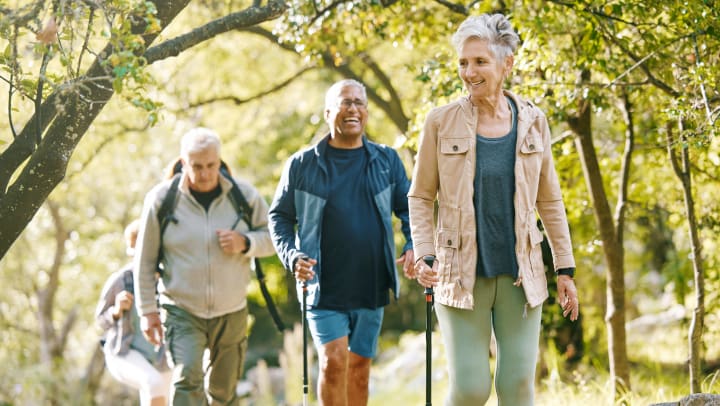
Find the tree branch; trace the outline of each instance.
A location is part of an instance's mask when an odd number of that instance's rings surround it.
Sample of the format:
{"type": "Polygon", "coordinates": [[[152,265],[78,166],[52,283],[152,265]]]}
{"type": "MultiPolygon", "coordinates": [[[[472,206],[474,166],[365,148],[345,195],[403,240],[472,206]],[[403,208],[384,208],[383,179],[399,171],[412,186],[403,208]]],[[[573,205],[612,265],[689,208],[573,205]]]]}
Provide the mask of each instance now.
{"type": "Polygon", "coordinates": [[[56,245],[53,261],[48,271],[48,280],[44,287],[37,290],[38,306],[37,315],[39,323],[41,340],[41,358],[43,362],[49,364],[56,354],[55,354],[58,342],[58,338],[54,327],[53,316],[54,302],[59,285],[59,276],[63,258],[65,251],[65,243],[67,236],[58,205],[48,198],[46,203],[52,219],[55,229],[54,233],[56,245]]]}
{"type": "MultiPolygon", "coordinates": [[[[381,83],[391,95],[390,101],[385,100],[375,91],[371,88],[366,89],[368,94],[368,99],[381,108],[393,122],[401,132],[406,132],[409,121],[403,111],[401,102],[389,78],[367,53],[364,52],[360,54],[361,62],[365,64],[375,75],[381,83]]],[[[354,79],[360,82],[364,82],[362,75],[353,70],[349,65],[352,60],[351,56],[346,58],[349,62],[336,67],[333,55],[324,50],[320,55],[326,68],[331,69],[335,71],[345,78],[349,78],[354,79]]],[[[272,33],[260,27],[252,27],[240,30],[262,36],[283,49],[299,55],[301,54],[290,44],[280,42],[279,38],[272,33]]]]}
{"type": "Polygon", "coordinates": [[[604,19],[611,20],[632,26],[637,27],[641,25],[641,24],[631,21],[621,19],[612,15],[607,14],[603,12],[598,8],[595,8],[587,6],[579,7],[577,2],[568,2],[556,0],[547,0],[550,2],[558,5],[564,7],[569,8],[575,11],[586,13],[594,16],[603,18],[604,19]]]}
{"type": "Polygon", "coordinates": [[[405,115],[400,102],[401,100],[390,79],[380,67],[367,52],[362,52],[359,56],[364,64],[369,67],[373,73],[378,79],[384,88],[390,93],[389,102],[377,96],[375,101],[388,115],[393,121],[402,133],[406,133],[409,120],[405,115]]]}
{"type": "Polygon", "coordinates": [[[671,121],[666,124],[666,131],[667,149],[670,162],[674,172],[679,179],[682,179],[682,171],[679,165],[677,155],[675,151],[673,132],[673,127],[671,121]]]}
{"type": "Polygon", "coordinates": [[[236,105],[240,105],[263,97],[278,91],[282,89],[290,84],[305,73],[316,68],[313,66],[304,68],[286,80],[270,88],[247,98],[241,98],[234,96],[222,96],[210,98],[194,102],[189,104],[188,107],[193,108],[217,102],[231,101],[236,105]]]}
{"type": "Polygon", "coordinates": [[[615,221],[617,229],[616,238],[619,246],[622,247],[625,218],[625,213],[627,208],[629,179],[635,140],[633,106],[627,91],[622,91],[622,104],[621,109],[624,115],[626,129],[625,133],[626,137],[624,150],[621,165],[618,199],[615,216],[615,221]]]}
{"type": "Polygon", "coordinates": [[[680,93],[664,82],[656,77],[650,70],[645,62],[652,55],[659,50],[663,49],[672,44],[688,36],[683,36],[676,38],[661,46],[655,47],[653,52],[643,58],[641,58],[624,45],[609,31],[599,20],[597,26],[601,27],[601,32],[606,39],[611,43],[615,45],[626,55],[636,62],[628,71],[621,74],[618,78],[623,76],[628,72],[639,66],[650,82],[656,87],[667,94],[673,97],[678,97],[680,93]]]}
{"type": "Polygon", "coordinates": [[[467,7],[461,4],[451,2],[447,0],[435,0],[435,2],[443,6],[456,13],[458,13],[464,15],[469,15],[469,12],[467,7]]]}
{"type": "Polygon", "coordinates": [[[316,22],[319,18],[322,18],[325,13],[336,8],[340,5],[346,2],[346,0],[336,0],[336,1],[330,4],[321,10],[319,10],[315,6],[316,12],[315,16],[309,21],[307,25],[310,26],[316,22]]]}
{"type": "Polygon", "coordinates": [[[284,12],[287,6],[282,0],[270,0],[267,6],[261,8],[253,7],[247,9],[240,12],[233,13],[213,21],[203,26],[196,28],[188,33],[166,41],[150,48],[145,52],[144,56],[149,64],[153,63],[166,58],[176,56],[182,52],[200,43],[226,32],[240,29],[256,25],[262,22],[276,18],[284,12]]]}
{"type": "Polygon", "coordinates": [[[78,77],[80,76],[80,71],[82,64],[83,57],[88,50],[88,46],[90,38],[90,34],[92,31],[92,27],[94,19],[95,13],[95,8],[91,8],[88,17],[88,22],[87,27],[81,48],[81,50],[78,57],[78,61],[76,67],[75,76],[78,77]]]}
{"type": "MultiPolygon", "coordinates": [[[[704,82],[703,82],[701,76],[700,81],[700,86],[701,94],[705,109],[708,123],[712,123],[712,115],[709,104],[704,82]]],[[[693,42],[693,47],[695,55],[696,62],[696,66],[700,67],[702,64],[701,60],[698,46],[697,41],[697,37],[694,33],[692,36],[693,42]]]]}
{"type": "Polygon", "coordinates": [[[3,9],[3,14],[5,14],[8,20],[8,25],[12,24],[17,27],[25,26],[39,15],[45,3],[43,0],[39,0],[35,2],[20,8],[20,9],[15,12],[10,11],[10,9],[3,9]]]}
{"type": "Polygon", "coordinates": [[[79,311],[79,307],[76,303],[70,311],[63,324],[60,331],[60,334],[58,335],[57,352],[56,356],[61,356],[66,346],[69,334],[78,318],[79,311]]]}
{"type": "Polygon", "coordinates": [[[94,153],[88,158],[79,165],[77,169],[75,169],[70,173],[66,177],[66,179],[71,179],[78,175],[82,174],[88,165],[98,156],[99,156],[99,152],[103,149],[113,141],[130,132],[141,132],[146,130],[150,127],[150,123],[146,122],[144,126],[137,128],[132,128],[125,126],[120,126],[122,129],[122,131],[118,131],[109,136],[102,141],[99,145],[94,148],[94,153]]]}

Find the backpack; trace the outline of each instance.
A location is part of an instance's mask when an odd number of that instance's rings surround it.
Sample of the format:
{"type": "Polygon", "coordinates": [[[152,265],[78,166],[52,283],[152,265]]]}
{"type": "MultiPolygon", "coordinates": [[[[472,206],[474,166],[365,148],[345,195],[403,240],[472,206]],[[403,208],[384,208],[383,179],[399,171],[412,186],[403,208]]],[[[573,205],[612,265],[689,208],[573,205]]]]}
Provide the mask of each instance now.
{"type": "MultiPolygon", "coordinates": [[[[158,257],[158,272],[162,275],[162,270],[160,264],[163,258],[162,245],[163,234],[170,222],[177,224],[178,220],[174,215],[174,211],[177,204],[177,200],[179,184],[181,177],[181,164],[179,160],[172,166],[173,176],[171,185],[161,204],[157,214],[157,218],[160,225],[160,251],[158,257]]],[[[253,231],[252,218],[252,210],[237,184],[230,174],[229,170],[225,162],[221,161],[220,173],[223,177],[231,182],[232,186],[229,197],[237,213],[238,220],[242,219],[248,226],[249,230],[253,231]]],[[[265,283],[265,277],[258,258],[253,258],[254,267],[261,291],[268,309],[275,324],[279,331],[285,330],[285,327],[265,283]]]]}

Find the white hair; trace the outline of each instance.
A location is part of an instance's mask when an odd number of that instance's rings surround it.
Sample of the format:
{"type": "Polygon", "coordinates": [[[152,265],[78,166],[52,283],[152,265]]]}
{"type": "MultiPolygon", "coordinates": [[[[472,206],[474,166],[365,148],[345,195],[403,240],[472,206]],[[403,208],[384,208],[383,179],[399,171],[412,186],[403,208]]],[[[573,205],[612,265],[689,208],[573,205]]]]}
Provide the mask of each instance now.
{"type": "Polygon", "coordinates": [[[459,54],[467,40],[473,38],[487,41],[489,48],[498,59],[503,59],[511,55],[516,51],[520,39],[517,33],[513,29],[508,19],[502,14],[484,14],[477,16],[470,16],[462,23],[452,37],[451,42],[459,54]]]}
{"type": "Polygon", "coordinates": [[[325,109],[327,110],[336,107],[338,102],[337,99],[343,88],[350,86],[354,86],[360,89],[362,93],[364,100],[367,101],[367,96],[366,89],[364,85],[358,81],[353,79],[345,79],[339,81],[335,83],[330,87],[326,93],[325,102],[325,109]]]}
{"type": "Polygon", "coordinates": [[[189,154],[214,149],[217,153],[220,157],[221,143],[220,138],[216,132],[207,128],[198,127],[190,130],[184,134],[181,140],[181,157],[186,160],[189,158],[189,154]]]}

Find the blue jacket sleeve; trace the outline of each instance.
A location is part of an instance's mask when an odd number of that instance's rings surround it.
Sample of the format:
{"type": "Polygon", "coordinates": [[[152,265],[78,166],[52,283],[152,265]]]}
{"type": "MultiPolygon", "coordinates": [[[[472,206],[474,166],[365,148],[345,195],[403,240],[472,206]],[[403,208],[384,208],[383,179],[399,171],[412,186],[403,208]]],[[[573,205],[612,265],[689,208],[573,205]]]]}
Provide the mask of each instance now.
{"type": "Polygon", "coordinates": [[[297,215],[294,200],[294,196],[293,175],[292,171],[294,159],[290,158],[286,163],[269,210],[268,217],[269,221],[268,226],[274,247],[282,264],[287,270],[291,271],[294,260],[301,254],[297,249],[295,241],[295,231],[297,223],[297,215]]]}
{"type": "Polygon", "coordinates": [[[410,182],[408,178],[403,164],[399,156],[396,151],[392,150],[391,156],[392,174],[395,186],[393,194],[393,211],[401,222],[401,229],[406,241],[401,253],[413,248],[412,238],[410,230],[409,213],[407,194],[410,186],[410,182]]]}

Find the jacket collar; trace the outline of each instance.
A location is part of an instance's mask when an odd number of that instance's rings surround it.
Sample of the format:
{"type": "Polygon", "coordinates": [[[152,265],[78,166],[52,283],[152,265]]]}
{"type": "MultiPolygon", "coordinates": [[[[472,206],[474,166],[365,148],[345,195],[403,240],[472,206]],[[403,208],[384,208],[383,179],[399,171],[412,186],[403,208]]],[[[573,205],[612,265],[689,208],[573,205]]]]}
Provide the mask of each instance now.
{"type": "MultiPolygon", "coordinates": [[[[524,138],[532,124],[538,117],[538,111],[532,103],[523,99],[509,90],[503,90],[504,95],[511,98],[514,101],[517,108],[517,123],[518,145],[520,145],[520,141],[524,138]]],[[[470,102],[470,97],[466,95],[461,98],[457,101],[463,111],[466,118],[468,127],[471,128],[471,131],[474,135],[477,118],[477,108],[470,102]]]]}
{"type": "MultiPolygon", "coordinates": [[[[179,189],[183,193],[190,195],[189,182],[188,175],[184,172],[182,172],[178,190],[179,189]]],[[[227,194],[232,188],[232,183],[221,174],[219,176],[219,182],[221,189],[221,195],[227,194]]]]}
{"type": "MultiPolygon", "coordinates": [[[[516,104],[518,111],[518,121],[528,121],[530,122],[537,118],[537,112],[533,104],[508,90],[503,90],[504,95],[511,98],[516,104]]],[[[465,113],[469,115],[476,114],[475,110],[476,110],[475,106],[470,102],[470,97],[466,95],[462,97],[457,101],[465,113]]]]}
{"type": "MultiPolygon", "coordinates": [[[[330,134],[328,133],[315,145],[314,150],[315,155],[318,161],[320,166],[325,170],[327,169],[325,160],[325,156],[329,143],[330,138],[330,134]]],[[[362,139],[363,147],[368,155],[370,161],[376,158],[378,152],[374,145],[374,143],[368,140],[365,134],[363,134],[362,139]]]]}

